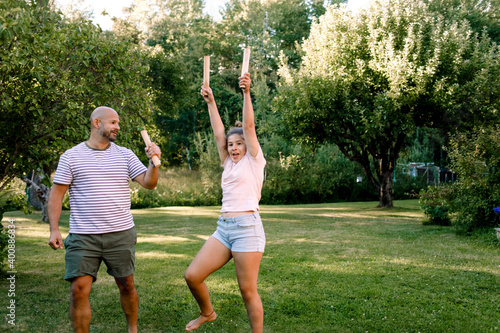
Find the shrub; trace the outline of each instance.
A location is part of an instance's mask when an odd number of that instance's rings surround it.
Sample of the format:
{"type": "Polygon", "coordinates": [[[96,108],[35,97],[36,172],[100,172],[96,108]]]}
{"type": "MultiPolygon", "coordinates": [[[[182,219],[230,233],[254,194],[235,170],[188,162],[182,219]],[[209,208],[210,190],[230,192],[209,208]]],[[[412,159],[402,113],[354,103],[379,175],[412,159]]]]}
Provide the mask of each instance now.
{"type": "Polygon", "coordinates": [[[396,180],[393,184],[393,200],[408,199],[414,199],[420,197],[420,192],[428,187],[427,180],[425,176],[419,176],[415,177],[406,173],[404,173],[401,167],[396,167],[396,180]]]}
{"type": "Polygon", "coordinates": [[[214,136],[211,134],[203,134],[197,133],[194,142],[196,152],[199,156],[198,163],[199,169],[201,173],[202,187],[201,195],[203,196],[203,200],[214,205],[219,205],[222,199],[221,179],[222,171],[221,163],[217,147],[214,136]]]}
{"type": "Polygon", "coordinates": [[[420,205],[425,214],[429,219],[423,223],[425,224],[431,224],[447,226],[451,225],[451,220],[449,215],[450,211],[450,190],[449,186],[430,186],[426,189],[421,190],[420,195],[420,205]]]}
{"type": "Polygon", "coordinates": [[[205,190],[201,178],[201,172],[197,170],[191,170],[186,167],[171,167],[167,169],[161,167],[159,181],[157,187],[153,190],[144,189],[136,183],[132,182],[130,186],[131,206],[134,209],[173,206],[206,206],[219,205],[221,202],[216,202],[213,197],[205,195],[205,190]]]}
{"type": "Polygon", "coordinates": [[[28,213],[30,209],[27,200],[27,196],[25,190],[26,184],[20,179],[16,178],[13,182],[6,186],[0,193],[0,222],[4,212],[16,210],[22,210],[26,213],[28,213]]]}
{"type": "MultiPolygon", "coordinates": [[[[8,240],[9,238],[7,234],[7,229],[5,228],[4,227],[2,223],[0,223],[0,275],[5,270],[4,268],[5,266],[4,261],[7,257],[7,250],[8,240]]],[[[1,222],[1,218],[0,216],[0,220],[1,222]]]]}
{"type": "Polygon", "coordinates": [[[319,146],[315,151],[311,151],[299,145],[290,145],[281,151],[276,151],[271,148],[280,146],[275,143],[268,143],[264,148],[267,162],[266,169],[266,179],[263,186],[261,204],[284,204],[330,202],[376,200],[376,194],[367,182],[357,183],[356,178],[364,173],[357,164],[348,160],[335,145],[327,144],[319,146]]]}
{"type": "MultiPolygon", "coordinates": [[[[27,197],[24,191],[25,185],[23,181],[19,179],[15,179],[11,184],[7,185],[5,189],[0,192],[0,221],[2,220],[4,213],[9,211],[16,210],[22,210],[27,214],[31,209],[27,202],[27,197]]],[[[7,234],[7,228],[6,230],[0,222],[0,272],[3,271],[5,266],[4,261],[7,256],[7,246],[9,238],[7,234]]]]}
{"type": "Polygon", "coordinates": [[[452,210],[456,213],[453,224],[459,234],[470,234],[477,229],[495,227],[495,216],[492,207],[499,203],[498,200],[493,200],[493,192],[491,186],[485,183],[479,182],[472,183],[466,181],[464,182],[458,182],[453,185],[454,191],[452,203],[452,210]]]}
{"type": "Polygon", "coordinates": [[[458,174],[458,180],[453,186],[452,210],[457,214],[452,222],[459,234],[471,234],[475,229],[488,228],[496,226],[494,207],[500,206],[500,125],[489,128],[477,128],[469,133],[456,135],[452,138],[449,149],[449,155],[453,171],[458,174]]]}

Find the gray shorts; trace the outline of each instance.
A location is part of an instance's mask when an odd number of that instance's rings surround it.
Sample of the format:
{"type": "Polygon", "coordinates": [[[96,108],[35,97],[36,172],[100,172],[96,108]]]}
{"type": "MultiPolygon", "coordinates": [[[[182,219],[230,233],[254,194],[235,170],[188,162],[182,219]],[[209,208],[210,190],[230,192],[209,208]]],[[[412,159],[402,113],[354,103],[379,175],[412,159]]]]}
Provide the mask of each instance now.
{"type": "Polygon", "coordinates": [[[89,275],[93,277],[93,281],[96,281],[98,269],[103,260],[107,267],[107,273],[116,278],[126,277],[134,273],[135,257],[135,247],[137,239],[137,235],[135,227],[127,230],[118,232],[90,235],[92,234],[69,234],[64,241],[66,252],[65,256],[66,268],[64,279],[70,282],[77,277],[89,275]]]}
{"type": "Polygon", "coordinates": [[[217,221],[218,227],[212,236],[218,240],[233,252],[264,252],[266,239],[260,215],[256,212],[235,217],[224,217],[220,216],[218,222],[217,221]]]}

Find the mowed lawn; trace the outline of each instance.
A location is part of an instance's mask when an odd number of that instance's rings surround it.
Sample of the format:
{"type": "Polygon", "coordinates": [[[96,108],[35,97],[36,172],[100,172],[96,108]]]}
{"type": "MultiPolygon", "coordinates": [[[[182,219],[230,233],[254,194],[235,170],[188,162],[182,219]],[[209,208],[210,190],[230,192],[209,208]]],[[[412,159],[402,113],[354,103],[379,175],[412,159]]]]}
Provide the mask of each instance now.
{"type": "MultiPolygon", "coordinates": [[[[376,202],[280,206],[261,206],[261,212],[267,237],[267,245],[260,269],[259,288],[265,312],[265,332],[500,332],[500,247],[497,241],[487,242],[456,236],[450,227],[422,226],[423,215],[416,200],[397,201],[394,209],[376,209],[376,202]]],[[[138,233],[135,280],[140,299],[139,332],[182,332],[187,322],[196,317],[199,310],[183,279],[184,271],[205,241],[215,229],[219,207],[168,207],[133,211],[138,233]]],[[[0,286],[0,312],[2,319],[0,330],[14,332],[70,332],[69,308],[69,283],[63,280],[64,268],[64,251],[54,251],[47,244],[49,233],[49,225],[38,222],[39,214],[25,215],[19,212],[6,213],[2,222],[6,225],[9,218],[16,220],[16,326],[12,326],[4,320],[9,302],[7,280],[2,278],[0,286]]],[[[218,320],[200,327],[199,332],[251,332],[235,276],[233,261],[207,279],[218,320]]],[[[91,293],[92,318],[91,332],[126,332],[126,322],[119,304],[119,295],[113,279],[108,277],[104,263],[91,293]]],[[[61,229],[64,238],[68,231],[68,212],[63,212],[61,229]]]]}

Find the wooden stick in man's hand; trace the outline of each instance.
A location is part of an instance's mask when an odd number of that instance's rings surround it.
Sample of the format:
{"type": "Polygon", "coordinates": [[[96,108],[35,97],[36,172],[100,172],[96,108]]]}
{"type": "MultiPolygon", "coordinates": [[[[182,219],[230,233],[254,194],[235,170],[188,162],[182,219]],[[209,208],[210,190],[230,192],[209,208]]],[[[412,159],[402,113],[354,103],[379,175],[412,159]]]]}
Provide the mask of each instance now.
{"type": "MultiPolygon", "coordinates": [[[[152,143],[151,142],[149,136],[146,130],[142,130],[140,133],[147,147],[148,146],[152,143]]],[[[157,167],[161,165],[161,162],[158,156],[157,155],[153,155],[151,159],[155,167],[157,167]]]]}

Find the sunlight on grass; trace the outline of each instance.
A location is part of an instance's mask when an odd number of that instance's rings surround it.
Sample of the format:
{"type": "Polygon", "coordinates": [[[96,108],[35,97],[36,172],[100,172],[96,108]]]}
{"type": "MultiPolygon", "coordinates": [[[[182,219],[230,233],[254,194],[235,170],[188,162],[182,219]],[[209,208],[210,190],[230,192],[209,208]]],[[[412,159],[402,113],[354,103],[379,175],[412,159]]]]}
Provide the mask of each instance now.
{"type": "Polygon", "coordinates": [[[195,235],[195,237],[205,241],[211,236],[209,235],[195,235]]]}
{"type": "Polygon", "coordinates": [[[355,218],[372,219],[376,219],[377,217],[378,216],[374,216],[365,214],[342,213],[332,214],[327,214],[323,213],[321,214],[307,214],[307,216],[327,217],[340,218],[355,218]]]}
{"type": "MultiPolygon", "coordinates": [[[[33,222],[33,218],[30,218],[31,215],[24,217],[24,214],[20,215],[21,214],[16,214],[15,218],[15,222],[33,222]]],[[[2,218],[2,222],[7,222],[7,218],[5,216],[3,220],[2,218]]],[[[4,214],[7,216],[8,214],[9,213],[4,214]]]]}
{"type": "Polygon", "coordinates": [[[217,217],[219,213],[218,211],[221,207],[216,207],[210,208],[204,207],[174,206],[169,207],[165,207],[146,209],[135,209],[131,211],[134,216],[149,215],[155,212],[158,214],[164,215],[187,216],[208,216],[217,217]]]}
{"type": "Polygon", "coordinates": [[[160,244],[174,243],[179,242],[183,242],[190,241],[190,239],[182,237],[175,236],[153,235],[143,236],[140,234],[138,234],[137,241],[138,243],[143,242],[153,243],[160,244]]]}
{"type": "MultiPolygon", "coordinates": [[[[22,227],[22,226],[15,228],[20,232],[21,232],[26,236],[32,238],[46,239],[48,241],[50,234],[49,226],[50,225],[46,224],[42,226],[44,227],[37,228],[27,227],[22,227]]],[[[64,233],[64,230],[60,230],[63,237],[67,236],[67,233],[64,233]]]]}
{"type": "Polygon", "coordinates": [[[180,258],[187,259],[190,257],[186,255],[178,254],[167,253],[156,251],[151,251],[145,252],[141,251],[137,251],[136,254],[136,258],[160,259],[176,258],[180,258]]]}

